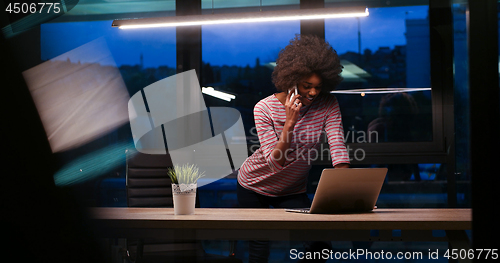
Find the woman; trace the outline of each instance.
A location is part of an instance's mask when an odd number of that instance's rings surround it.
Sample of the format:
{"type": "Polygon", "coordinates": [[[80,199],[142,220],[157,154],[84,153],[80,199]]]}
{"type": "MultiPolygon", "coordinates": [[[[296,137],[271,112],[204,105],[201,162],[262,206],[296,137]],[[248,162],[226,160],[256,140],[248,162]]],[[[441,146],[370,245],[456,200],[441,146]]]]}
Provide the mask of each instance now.
{"type": "MultiPolygon", "coordinates": [[[[343,131],[340,111],[336,98],[330,93],[342,80],[342,67],[336,51],[327,43],[318,37],[297,35],[280,53],[272,77],[273,82],[279,92],[261,100],[254,108],[255,124],[261,146],[243,164],[238,173],[238,201],[241,207],[250,208],[302,208],[310,206],[310,201],[306,194],[307,177],[312,161],[321,156],[322,151],[317,151],[321,145],[320,136],[322,132],[326,132],[333,166],[337,168],[349,167],[349,158],[343,139],[343,131]]],[[[250,262],[266,262],[269,254],[269,242],[253,241],[250,245],[250,262]]]]}

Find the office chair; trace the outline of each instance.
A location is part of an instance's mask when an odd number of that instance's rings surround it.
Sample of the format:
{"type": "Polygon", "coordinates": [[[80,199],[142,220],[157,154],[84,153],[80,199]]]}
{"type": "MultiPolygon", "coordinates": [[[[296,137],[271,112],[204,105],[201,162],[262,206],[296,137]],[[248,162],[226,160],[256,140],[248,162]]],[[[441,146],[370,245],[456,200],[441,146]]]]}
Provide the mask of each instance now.
{"type": "MultiPolygon", "coordinates": [[[[171,185],[171,181],[167,174],[167,169],[173,166],[169,155],[150,155],[137,152],[127,152],[126,175],[126,180],[127,202],[128,207],[173,207],[173,201],[171,185]]],[[[147,262],[226,262],[243,262],[235,258],[233,253],[234,243],[231,243],[230,256],[225,256],[209,254],[205,252],[200,241],[191,240],[174,241],[155,239],[127,239],[127,258],[131,261],[136,263],[147,262]]],[[[197,195],[196,207],[199,207],[199,201],[197,195]]]]}

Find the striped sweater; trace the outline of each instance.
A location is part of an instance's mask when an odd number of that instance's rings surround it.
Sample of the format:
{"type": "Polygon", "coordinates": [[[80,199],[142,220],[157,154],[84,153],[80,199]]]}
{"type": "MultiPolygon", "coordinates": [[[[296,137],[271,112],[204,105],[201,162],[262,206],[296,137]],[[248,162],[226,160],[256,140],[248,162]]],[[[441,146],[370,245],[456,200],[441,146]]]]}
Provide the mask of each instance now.
{"type": "Polygon", "coordinates": [[[349,159],[343,138],[343,132],[340,109],[336,98],[331,94],[317,97],[311,105],[301,108],[299,118],[294,128],[291,144],[289,149],[285,151],[286,162],[282,166],[272,157],[271,153],[278,141],[282,132],[286,118],[285,107],[274,94],[256,103],[254,110],[255,125],[260,143],[260,148],[247,158],[240,169],[238,175],[238,183],[245,188],[266,196],[282,196],[306,192],[307,177],[312,161],[322,158],[322,152],[329,149],[321,149],[320,134],[325,131],[328,140],[331,159],[333,166],[342,163],[349,163],[349,159]]]}

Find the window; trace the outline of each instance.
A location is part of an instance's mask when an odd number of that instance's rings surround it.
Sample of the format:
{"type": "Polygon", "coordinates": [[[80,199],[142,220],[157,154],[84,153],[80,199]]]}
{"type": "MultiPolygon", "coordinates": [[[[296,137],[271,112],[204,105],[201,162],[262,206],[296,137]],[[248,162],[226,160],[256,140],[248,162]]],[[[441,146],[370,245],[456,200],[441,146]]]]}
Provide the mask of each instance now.
{"type": "Polygon", "coordinates": [[[114,65],[118,67],[129,91],[131,96],[141,89],[154,82],[169,76],[175,74],[176,56],[175,29],[171,28],[136,30],[120,30],[110,26],[112,21],[90,21],[88,22],[50,23],[41,25],[41,52],[43,60],[48,60],[67,52],[92,41],[98,39],[102,39],[107,44],[102,48],[107,48],[111,53],[114,65]]]}
{"type": "MultiPolygon", "coordinates": [[[[253,108],[258,101],[275,93],[276,89],[271,81],[271,74],[273,70],[275,61],[279,53],[300,30],[299,20],[291,22],[276,22],[248,24],[222,25],[207,25],[202,27],[202,72],[201,87],[212,87],[216,90],[235,95],[235,99],[228,102],[208,95],[204,95],[207,107],[216,106],[234,107],[241,112],[247,138],[250,144],[258,143],[253,116],[253,108]]],[[[250,150],[255,149],[250,146],[250,150]]]]}
{"type": "MultiPolygon", "coordinates": [[[[346,144],[351,147],[351,154],[360,149],[352,162],[356,165],[384,165],[390,162],[394,164],[442,164],[446,163],[446,146],[443,129],[442,86],[432,85],[430,68],[433,62],[431,56],[430,22],[428,1],[414,1],[411,6],[391,6],[368,1],[379,6],[369,6],[370,16],[363,18],[325,20],[325,38],[337,51],[344,66],[343,83],[339,86],[336,94],[342,110],[346,144]]],[[[235,107],[242,115],[250,154],[258,148],[258,140],[254,127],[253,108],[258,101],[277,92],[270,78],[278,54],[300,30],[300,21],[288,22],[202,26],[202,61],[200,83],[202,87],[211,87],[216,90],[234,95],[234,99],[227,101],[204,94],[206,106],[235,107]]],[[[119,30],[110,26],[111,20],[44,24],[41,28],[41,43],[42,59],[48,60],[98,38],[104,39],[121,74],[130,95],[160,79],[175,74],[176,56],[176,29],[151,29],[136,31],[119,30]]],[[[254,10],[260,6],[259,1],[234,2],[218,1],[214,3],[215,12],[254,10]]],[[[109,143],[125,138],[130,139],[130,127],[113,132],[105,138],[91,143],[95,146],[81,150],[89,152],[109,143]]],[[[277,9],[298,8],[299,1],[289,1],[277,3],[273,1],[262,1],[263,9],[277,9]]],[[[455,48],[455,77],[466,69],[458,67],[461,55],[467,54],[455,48]]],[[[467,178],[460,170],[468,160],[457,152],[457,169],[462,179],[467,178]]],[[[212,1],[202,1],[203,13],[211,12],[212,1]]],[[[340,1],[326,1],[325,7],[336,4],[340,1]]],[[[320,165],[330,164],[329,158],[324,158],[320,165]]],[[[75,158],[78,153],[64,155],[69,159],[75,158]]],[[[460,19],[455,9],[455,27],[460,19]]],[[[455,28],[455,45],[459,36],[455,28]]]]}
{"type": "MultiPolygon", "coordinates": [[[[93,115],[81,120],[92,120],[95,124],[94,134],[73,147],[68,149],[63,149],[56,154],[62,168],[54,178],[63,177],[68,165],[82,172],[76,179],[66,175],[68,183],[92,181],[102,176],[107,179],[102,184],[104,189],[116,187],[118,196],[101,192],[94,195],[94,186],[82,186],[78,187],[87,200],[99,197],[97,205],[110,206],[126,206],[125,192],[118,185],[124,183],[125,167],[125,149],[133,145],[127,107],[128,98],[152,83],[176,73],[176,38],[175,29],[122,30],[111,27],[111,21],[88,21],[82,22],[49,23],[41,25],[41,56],[46,62],[36,67],[52,64],[60,64],[65,68],[74,68],[72,75],[66,75],[49,70],[53,76],[58,76],[58,82],[64,83],[56,89],[79,94],[81,89],[88,89],[100,95],[86,97],[87,102],[76,110],[72,109],[77,114],[84,114],[95,108],[93,115]],[[124,91],[120,96],[119,109],[109,110],[115,102],[115,95],[109,93],[115,86],[121,86],[124,91]],[[121,121],[100,131],[98,125],[118,119],[119,114],[121,121]],[[104,112],[109,114],[107,121],[97,121],[104,112]],[[108,160],[107,164],[95,160],[103,157],[108,160]],[[84,161],[94,158],[94,163],[84,161]],[[101,53],[107,53],[103,56],[96,56],[101,53]],[[109,94],[105,99],[103,94],[109,94]]],[[[78,120],[73,117],[63,119],[67,123],[78,120]]]]}
{"type": "Polygon", "coordinates": [[[325,38],[338,53],[344,67],[343,74],[344,80],[335,93],[338,98],[342,111],[346,142],[359,143],[408,142],[433,141],[432,104],[430,85],[430,51],[428,6],[405,6],[403,7],[390,7],[370,8],[368,17],[325,20],[325,38]]]}

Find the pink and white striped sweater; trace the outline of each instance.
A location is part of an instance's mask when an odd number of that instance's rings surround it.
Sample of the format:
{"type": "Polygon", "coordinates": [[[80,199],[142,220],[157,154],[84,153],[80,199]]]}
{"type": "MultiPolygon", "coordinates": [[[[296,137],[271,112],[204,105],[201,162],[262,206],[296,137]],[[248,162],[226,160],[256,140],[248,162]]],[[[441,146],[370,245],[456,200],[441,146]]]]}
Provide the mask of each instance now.
{"type": "Polygon", "coordinates": [[[315,99],[311,105],[301,108],[299,119],[295,125],[290,148],[285,152],[286,160],[282,167],[272,156],[271,152],[275,147],[283,130],[286,118],[285,107],[274,94],[256,103],[254,110],[255,125],[260,143],[260,148],[247,158],[240,169],[238,175],[238,183],[245,188],[267,196],[282,196],[306,192],[307,177],[312,161],[323,157],[320,149],[320,134],[325,131],[330,148],[330,155],[333,166],[342,163],[350,163],[344,140],[340,109],[336,98],[331,94],[320,96],[315,99]]]}

